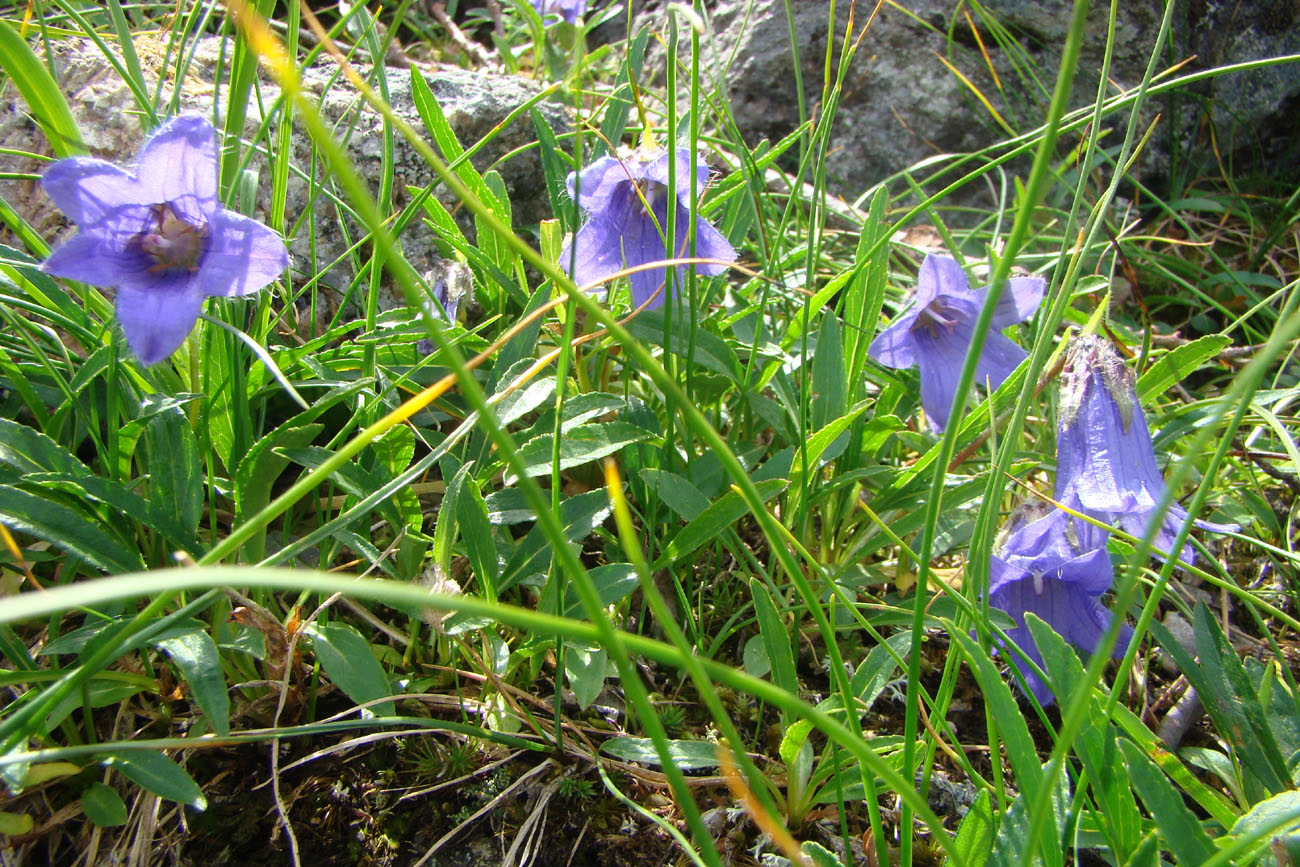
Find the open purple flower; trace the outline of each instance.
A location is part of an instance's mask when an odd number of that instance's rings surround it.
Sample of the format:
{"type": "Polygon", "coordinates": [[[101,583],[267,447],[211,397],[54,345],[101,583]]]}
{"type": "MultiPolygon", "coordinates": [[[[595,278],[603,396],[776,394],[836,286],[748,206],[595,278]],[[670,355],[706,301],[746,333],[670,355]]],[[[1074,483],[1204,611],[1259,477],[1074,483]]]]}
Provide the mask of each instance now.
{"type": "MultiPolygon", "coordinates": [[[[933,428],[939,432],[946,426],[960,373],[974,335],[974,324],[989,287],[971,290],[965,272],[953,258],[930,254],[921,265],[913,306],[876,337],[869,349],[869,356],[881,364],[893,368],[919,367],[922,404],[933,428]]],[[[1043,298],[1046,281],[1037,277],[1011,277],[994,313],[991,332],[986,338],[976,371],[977,382],[997,388],[1027,356],[1026,351],[996,331],[1025,320],[1033,314],[1043,298]]]]}
{"type": "MultiPolygon", "coordinates": [[[[1136,395],[1134,375],[1116,353],[1109,340],[1097,335],[1080,335],[1068,348],[1061,378],[1056,489],[1058,501],[1077,500],[1081,510],[1111,524],[1116,522],[1131,535],[1142,537],[1166,488],[1156,460],[1148,427],[1136,395]]],[[[1189,515],[1176,502],[1167,510],[1154,541],[1157,547],[1170,552],[1180,528],[1189,515]]],[[[1197,521],[1197,527],[1222,532],[1236,530],[1236,526],[1197,521]]],[[[1194,550],[1187,544],[1179,555],[1187,563],[1193,562],[1194,550]]]]}
{"type": "Polygon", "coordinates": [[[60,160],[45,172],[41,183],[54,202],[80,228],[78,233],[55,248],[41,268],[51,275],[116,289],[116,311],[131,350],[146,366],[162,360],[179,347],[194,325],[206,296],[238,296],[257,291],[276,279],[289,264],[283,240],[264,224],[220,206],[217,196],[216,134],[208,120],[197,116],[180,116],[163,123],[145,142],[134,175],[101,159],[76,157],[60,160]]]}
{"type": "MultiPolygon", "coordinates": [[[[709,169],[706,163],[693,160],[689,150],[679,149],[672,153],[662,152],[620,160],[608,155],[593,162],[578,177],[571,173],[568,179],[569,194],[574,196],[576,180],[578,203],[591,217],[563,249],[559,260],[579,285],[595,284],[624,268],[690,255],[689,243],[691,183],[698,198],[707,185],[709,169]],[[669,160],[676,158],[676,197],[668,196],[669,160]],[[670,202],[675,209],[673,242],[670,248],[665,243],[670,202]]],[[[633,303],[637,308],[650,299],[650,310],[662,305],[668,291],[666,266],[639,271],[630,275],[633,303]]],[[[734,261],[736,252],[724,236],[701,218],[695,219],[695,257],[734,261]]],[[[702,264],[696,267],[700,274],[717,275],[726,270],[721,264],[702,264]]],[[[684,279],[685,267],[676,268],[679,283],[684,279]]]]}
{"type": "Polygon", "coordinates": [[[554,14],[558,15],[564,20],[571,24],[575,24],[586,9],[588,0],[531,0],[533,6],[540,15],[554,14]]]}
{"type": "MultiPolygon", "coordinates": [[[[1106,533],[1060,510],[1054,508],[1042,518],[1030,514],[1011,517],[1007,539],[991,559],[990,604],[1010,614],[1018,624],[1006,634],[1040,668],[1044,662],[1025,623],[1025,612],[1032,612],[1078,649],[1092,653],[1111,622],[1112,613],[1101,604],[1100,597],[1112,586],[1113,568],[1105,543],[1106,533]]],[[[1045,706],[1054,700],[1050,689],[1035,673],[1017,665],[1034,697],[1045,706]]],[[[1125,625],[1113,654],[1118,658],[1123,655],[1133,632],[1125,625]]]]}

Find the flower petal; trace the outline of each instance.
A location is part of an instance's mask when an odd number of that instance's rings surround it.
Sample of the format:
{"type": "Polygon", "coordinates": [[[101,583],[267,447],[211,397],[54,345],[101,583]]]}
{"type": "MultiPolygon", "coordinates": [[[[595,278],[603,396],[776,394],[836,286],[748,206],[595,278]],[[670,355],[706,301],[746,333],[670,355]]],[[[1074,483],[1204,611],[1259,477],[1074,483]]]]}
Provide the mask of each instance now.
{"type": "MultiPolygon", "coordinates": [[[[707,221],[697,217],[694,255],[699,258],[715,259],[734,262],[737,257],[736,251],[723,234],[707,221]]],[[[705,263],[696,266],[699,273],[711,276],[719,275],[727,271],[727,266],[719,264],[705,263]]],[[[678,222],[684,226],[683,231],[689,227],[689,215],[684,211],[678,215],[678,222]]],[[[689,255],[689,247],[682,243],[683,255],[689,255]]]]}
{"type": "Polygon", "coordinates": [[[997,304],[992,321],[992,328],[999,330],[1024,321],[1033,315],[1043,299],[1046,287],[1046,280],[1039,277],[1016,277],[1010,279],[997,304]]]}
{"type": "Polygon", "coordinates": [[[193,280],[182,285],[173,287],[174,291],[139,291],[119,287],[116,306],[117,316],[132,352],[147,366],[163,360],[178,348],[191,331],[201,310],[204,296],[193,280]]]}
{"type": "Polygon", "coordinates": [[[170,119],[157,128],[145,143],[140,156],[137,174],[139,188],[145,204],[171,203],[179,216],[194,225],[201,225],[217,207],[217,156],[215,131],[206,119],[197,115],[184,115],[170,119]]]}
{"type": "Polygon", "coordinates": [[[279,277],[288,266],[289,258],[284,242],[276,232],[259,222],[236,212],[218,208],[209,219],[209,246],[202,259],[201,268],[197,276],[198,285],[203,294],[229,297],[254,293],[279,277]]]}
{"type": "MultiPolygon", "coordinates": [[[[665,260],[664,240],[659,228],[664,225],[666,214],[659,214],[659,227],[642,211],[629,219],[621,235],[623,258],[626,268],[665,260]]],[[[664,303],[667,293],[674,290],[667,282],[668,276],[666,267],[657,267],[632,273],[629,278],[631,284],[633,307],[639,307],[647,301],[653,299],[647,309],[656,309],[664,303]]]]}
{"type": "Polygon", "coordinates": [[[936,432],[941,432],[949,421],[949,416],[965,356],[969,348],[969,324],[966,322],[965,334],[961,328],[952,333],[940,332],[938,336],[931,336],[924,331],[913,332],[920,375],[922,405],[926,412],[932,427],[936,432]]]}
{"type": "MultiPolygon", "coordinates": [[[[610,207],[621,184],[631,186],[633,181],[642,179],[644,175],[644,164],[635,159],[623,161],[611,156],[604,156],[594,161],[579,173],[570,173],[566,182],[567,190],[571,198],[575,198],[581,208],[595,217],[610,207]]],[[[624,189],[623,196],[627,196],[630,192],[624,189]]]]}
{"type": "Polygon", "coordinates": [[[672,155],[665,152],[647,163],[644,172],[644,177],[669,187],[669,167],[674,160],[675,167],[676,198],[682,208],[689,208],[691,201],[691,187],[692,171],[697,200],[706,188],[711,171],[706,161],[692,159],[691,152],[685,148],[677,148],[672,155]]]}
{"type": "MultiPolygon", "coordinates": [[[[579,230],[573,240],[562,248],[559,260],[560,266],[569,271],[571,277],[581,287],[603,282],[622,268],[622,251],[618,235],[609,231],[604,223],[594,220],[579,230]]],[[[603,287],[593,290],[603,292],[603,287]]]]}
{"type": "Polygon", "coordinates": [[[978,383],[995,389],[1001,385],[1028,355],[1025,350],[1001,334],[990,331],[985,342],[976,371],[976,379],[978,383]]]}
{"type": "Polygon", "coordinates": [[[916,307],[911,312],[897,319],[887,328],[878,334],[869,347],[869,357],[887,367],[903,369],[917,365],[916,341],[911,332],[911,328],[915,321],[916,307]]]}
{"type": "Polygon", "coordinates": [[[55,162],[42,176],[41,184],[56,206],[81,228],[92,229],[115,216],[123,206],[139,204],[141,200],[135,179],[117,166],[102,160],[85,157],[72,157],[55,162]]]}
{"type": "Polygon", "coordinates": [[[968,278],[959,264],[950,257],[928,253],[919,271],[914,303],[917,308],[924,308],[937,296],[952,296],[956,298],[969,299],[970,294],[968,278]]]}
{"type": "Polygon", "coordinates": [[[50,275],[103,287],[115,286],[119,283],[124,263],[122,254],[97,234],[81,231],[53,249],[41,266],[41,270],[50,275]]]}

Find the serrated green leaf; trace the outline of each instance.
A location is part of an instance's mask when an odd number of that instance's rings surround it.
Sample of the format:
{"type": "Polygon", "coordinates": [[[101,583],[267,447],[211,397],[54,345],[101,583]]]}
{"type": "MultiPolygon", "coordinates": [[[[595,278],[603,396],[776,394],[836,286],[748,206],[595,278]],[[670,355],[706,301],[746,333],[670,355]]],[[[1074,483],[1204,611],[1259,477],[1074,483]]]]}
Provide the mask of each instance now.
{"type": "Polygon", "coordinates": [[[1140,403],[1147,406],[1158,396],[1202,366],[1207,360],[1217,355],[1233,341],[1229,336],[1220,334],[1213,334],[1200,337],[1160,355],[1138,379],[1137,388],[1140,403]]]}
{"type": "Polygon", "coordinates": [[[1181,795],[1165,775],[1136,744],[1126,739],[1119,742],[1133,786],[1154,818],[1162,836],[1180,864],[1202,864],[1212,856],[1216,850],[1212,841],[1185,804],[1181,795]]]}
{"type": "Polygon", "coordinates": [[[11,529],[30,534],[75,555],[110,574],[118,574],[145,570],[145,565],[138,552],[127,548],[85,515],[64,505],[11,486],[0,485],[0,519],[11,529]]]}
{"type": "MultiPolygon", "coordinates": [[[[388,696],[393,693],[386,674],[366,639],[353,627],[345,623],[331,623],[309,625],[304,632],[312,639],[314,652],[329,679],[358,705],[388,696]]],[[[393,716],[396,712],[394,702],[386,701],[367,707],[362,713],[378,716],[393,716]]]]}
{"type": "MultiPolygon", "coordinates": [[[[1300,858],[1300,792],[1289,791],[1274,796],[1256,804],[1235,823],[1229,837],[1239,839],[1254,839],[1261,847],[1272,840],[1274,846],[1282,848],[1289,854],[1293,864],[1300,858]]],[[[1236,863],[1244,863],[1244,856],[1236,863]]]]}
{"type": "Polygon", "coordinates": [[[124,750],[99,754],[98,759],[102,765],[116,769],[126,778],[143,788],[165,799],[188,805],[200,810],[206,809],[207,802],[199,787],[185,769],[162,753],[148,750],[124,750]]]}
{"type": "Polygon", "coordinates": [[[969,867],[983,867],[991,854],[995,837],[995,825],[992,809],[990,793],[986,790],[981,790],[960,825],[953,843],[953,853],[956,857],[956,861],[969,867]]]}
{"type": "Polygon", "coordinates": [[[73,475],[90,474],[89,468],[54,440],[33,428],[8,419],[0,418],[0,462],[8,465],[24,474],[49,472],[73,475]]]}
{"type": "MultiPolygon", "coordinates": [[[[572,429],[561,437],[559,452],[559,468],[563,470],[589,463],[618,452],[626,446],[653,438],[652,432],[628,422],[616,421],[583,425],[572,429]]],[[[553,434],[545,433],[531,439],[519,449],[519,456],[525,467],[525,475],[530,477],[548,474],[552,468],[553,434]]],[[[506,477],[506,485],[512,484],[515,480],[512,475],[506,477]]]]}

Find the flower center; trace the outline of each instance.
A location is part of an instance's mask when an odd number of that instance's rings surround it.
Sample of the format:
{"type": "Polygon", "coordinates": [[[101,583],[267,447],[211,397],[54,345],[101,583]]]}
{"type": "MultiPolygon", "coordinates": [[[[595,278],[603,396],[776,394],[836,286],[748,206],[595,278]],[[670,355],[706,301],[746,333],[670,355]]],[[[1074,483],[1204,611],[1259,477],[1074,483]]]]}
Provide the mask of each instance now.
{"type": "Polygon", "coordinates": [[[939,337],[939,329],[943,328],[947,333],[952,334],[958,319],[957,312],[943,303],[942,299],[934,299],[919,314],[913,325],[911,330],[925,329],[933,339],[939,337]]]}
{"type": "Polygon", "coordinates": [[[155,262],[148,269],[152,274],[183,270],[193,273],[199,269],[199,262],[206,249],[209,230],[206,224],[196,226],[189,223],[176,213],[171,202],[152,205],[151,223],[136,238],[140,249],[155,262]]]}

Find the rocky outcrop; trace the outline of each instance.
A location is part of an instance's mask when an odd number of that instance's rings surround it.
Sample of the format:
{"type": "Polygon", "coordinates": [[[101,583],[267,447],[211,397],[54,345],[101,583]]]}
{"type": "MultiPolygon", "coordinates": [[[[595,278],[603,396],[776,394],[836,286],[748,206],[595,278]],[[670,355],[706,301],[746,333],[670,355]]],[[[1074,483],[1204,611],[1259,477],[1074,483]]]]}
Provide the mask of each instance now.
{"type": "MultiPolygon", "coordinates": [[[[765,138],[775,142],[799,125],[792,29],[808,112],[819,112],[828,39],[838,60],[852,9],[856,55],[846,72],[825,167],[835,189],[849,198],[917,162],[938,154],[969,153],[1008,136],[976,94],[977,89],[1012,129],[1024,132],[1041,122],[1053,85],[1073,6],[1068,0],[983,0],[984,19],[948,0],[914,0],[896,5],[867,2],[837,2],[834,23],[825,0],[791,0],[793,21],[787,18],[785,0],[716,0],[706,4],[710,12],[702,68],[718,94],[725,94],[739,129],[750,146],[765,138]]],[[[1210,120],[1220,147],[1260,157],[1259,165],[1296,169],[1295,109],[1300,98],[1300,65],[1294,64],[1216,78],[1173,96],[1153,99],[1149,117],[1160,111],[1162,124],[1144,156],[1147,177],[1169,174],[1171,154],[1179,159],[1202,148],[1210,120]]],[[[1300,52],[1300,5],[1291,0],[1201,1],[1178,5],[1171,46],[1159,60],[1161,69],[1192,57],[1190,70],[1300,52]]],[[[1153,0],[1119,3],[1110,80],[1122,88],[1140,82],[1158,32],[1163,5],[1153,0]]],[[[1087,105],[1095,97],[1106,41],[1108,4],[1093,4],[1076,81],[1074,105],[1087,105]]],[[[1124,119],[1116,115],[1112,125],[1122,131],[1124,119]]],[[[662,69],[662,55],[650,69],[662,69]]]]}

